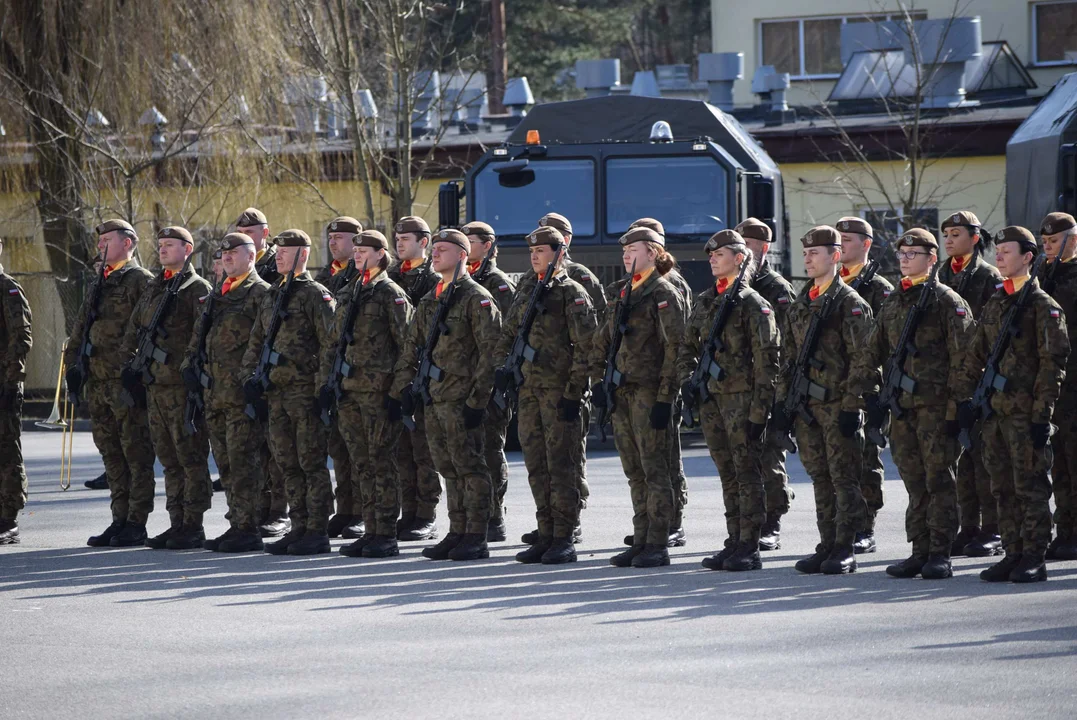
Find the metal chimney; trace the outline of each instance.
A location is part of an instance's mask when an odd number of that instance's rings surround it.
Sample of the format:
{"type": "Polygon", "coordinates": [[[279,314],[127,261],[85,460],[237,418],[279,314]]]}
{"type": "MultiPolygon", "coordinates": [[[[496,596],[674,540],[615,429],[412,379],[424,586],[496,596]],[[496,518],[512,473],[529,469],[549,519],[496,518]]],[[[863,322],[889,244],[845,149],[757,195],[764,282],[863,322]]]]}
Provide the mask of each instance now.
{"type": "Polygon", "coordinates": [[[599,59],[597,60],[577,60],[575,68],[576,72],[576,87],[585,91],[587,97],[602,97],[611,94],[611,89],[620,85],[620,59],[599,59]]]}
{"type": "Polygon", "coordinates": [[[707,83],[709,94],[708,101],[723,111],[729,112],[733,111],[733,92],[734,82],[744,78],[744,56],[742,52],[725,52],[699,54],[699,80],[707,83]]]}
{"type": "Polygon", "coordinates": [[[438,108],[440,104],[441,92],[440,74],[438,70],[416,71],[413,81],[414,103],[412,108],[411,123],[411,132],[414,137],[421,137],[435,131],[440,120],[438,108]]]}
{"type": "Polygon", "coordinates": [[[299,75],[286,78],[284,92],[285,103],[291,107],[296,121],[296,130],[300,135],[309,136],[317,134],[321,130],[320,119],[320,105],[326,101],[327,91],[327,83],[324,77],[320,75],[299,75]]]}
{"type": "Polygon", "coordinates": [[[950,108],[978,104],[978,102],[966,100],[965,82],[966,62],[981,56],[982,50],[981,24],[979,16],[918,21],[914,23],[914,32],[905,34],[901,37],[906,63],[918,63],[922,65],[923,88],[922,108],[950,108]]]}
{"type": "Polygon", "coordinates": [[[632,96],[659,98],[662,96],[660,91],[655,73],[652,71],[637,71],[634,76],[630,92],[632,96]]]}

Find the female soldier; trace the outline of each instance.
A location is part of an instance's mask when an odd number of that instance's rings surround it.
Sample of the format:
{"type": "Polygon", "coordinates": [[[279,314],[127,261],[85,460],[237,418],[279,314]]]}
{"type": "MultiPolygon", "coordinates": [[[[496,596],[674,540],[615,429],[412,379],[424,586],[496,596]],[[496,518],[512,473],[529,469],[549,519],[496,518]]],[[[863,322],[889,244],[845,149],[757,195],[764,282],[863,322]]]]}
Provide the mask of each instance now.
{"type": "MultiPolygon", "coordinates": [[[[340,554],[352,557],[382,558],[398,555],[397,521],[400,510],[400,487],[397,469],[397,445],[401,431],[399,402],[392,401],[389,395],[394,379],[393,369],[404,343],[413,311],[405,291],[385,274],[390,262],[387,239],[378,231],[366,229],[353,237],[355,268],[366,269],[339,290],[332,337],[336,339],[347,333],[351,334],[345,358],[354,371],[341,382],[343,396],[337,401],[338,421],[354,467],[359,476],[359,498],[362,506],[365,531],[355,542],[340,548],[340,554]],[[361,304],[351,328],[343,327],[353,302],[361,304]],[[364,285],[357,298],[355,291],[359,281],[364,285]]],[[[332,371],[337,342],[333,342],[323,357],[321,376],[326,379],[332,371]]],[[[321,391],[323,397],[330,391],[324,385],[321,391]]]]}
{"type": "Polygon", "coordinates": [[[669,564],[667,545],[675,508],[669,465],[669,429],[672,419],[672,404],[678,392],[676,360],[686,321],[686,305],[679,292],[663,276],[673,268],[675,260],[665,251],[664,238],[649,228],[633,228],[620,238],[625,269],[632,274],[630,300],[625,306],[628,283],[607,307],[604,321],[596,333],[591,356],[592,377],[596,382],[592,403],[598,411],[607,407],[612,410],[615,443],[628,481],[634,510],[632,547],[610,559],[611,564],[620,567],[652,567],[669,564]],[[612,363],[623,379],[612,398],[601,382],[607,366],[607,354],[622,322],[627,329],[612,363]]]}
{"type": "Polygon", "coordinates": [[[763,440],[778,371],[780,342],[774,314],[770,304],[745,282],[733,296],[732,286],[745,263],[744,279],[753,277],[754,259],[742,236],[734,230],[722,230],[710,238],[704,247],[716,284],[699,294],[678,355],[679,375],[686,380],[682,393],[687,404],[696,404],[703,432],[721,480],[728,534],[724,549],[702,561],[703,567],[736,571],[761,569],[759,542],[761,527],[767,515],[762,470],[763,440]],[[698,393],[687,381],[701,359],[702,352],[714,353],[711,359],[722,368],[716,380],[713,373],[704,378],[711,396],[707,402],[699,403],[698,393]],[[714,326],[718,310],[728,303],[733,304],[721,329],[714,326]],[[721,352],[705,347],[713,327],[721,352]]]}

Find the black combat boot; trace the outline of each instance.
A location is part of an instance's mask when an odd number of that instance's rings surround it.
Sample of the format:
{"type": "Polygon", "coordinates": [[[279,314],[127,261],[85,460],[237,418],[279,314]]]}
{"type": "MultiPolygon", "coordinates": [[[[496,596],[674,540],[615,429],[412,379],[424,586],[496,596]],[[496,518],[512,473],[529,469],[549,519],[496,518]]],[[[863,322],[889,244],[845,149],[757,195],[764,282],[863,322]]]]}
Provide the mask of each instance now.
{"type": "Polygon", "coordinates": [[[921,573],[922,578],[926,580],[943,579],[951,578],[953,575],[952,566],[950,558],[942,554],[934,553],[929,555],[928,560],[922,568],[921,573]]]}
{"type": "Polygon", "coordinates": [[[724,561],[723,565],[723,569],[727,571],[743,571],[758,570],[762,568],[762,564],[757,542],[750,542],[746,543],[740,543],[733,554],[724,561]]]}
{"type": "Polygon", "coordinates": [[[541,562],[543,556],[550,548],[553,542],[553,538],[540,536],[535,543],[526,549],[516,554],[515,559],[519,562],[525,564],[537,564],[541,562]]]}
{"type": "Polygon", "coordinates": [[[147,538],[146,528],[145,524],[127,522],[119,533],[110,540],[109,545],[112,547],[135,547],[144,545],[147,538]]]}
{"type": "Polygon", "coordinates": [[[1010,575],[1013,570],[1018,567],[1022,556],[1018,553],[1011,553],[1004,556],[1000,561],[984,570],[980,574],[980,580],[987,582],[1006,582],[1010,580],[1010,575]]]}
{"type": "Polygon", "coordinates": [[[417,516],[412,526],[407,530],[398,534],[398,539],[402,541],[423,541],[436,539],[439,535],[433,518],[423,518],[417,516]]]}
{"type": "Polygon", "coordinates": [[[832,575],[853,573],[858,569],[853,546],[846,544],[836,544],[827,558],[820,565],[820,571],[824,574],[832,575]]]}
{"type": "Polygon", "coordinates": [[[667,543],[667,547],[682,547],[687,544],[686,535],[682,526],[678,526],[674,527],[671,527],[667,543]]]}
{"type": "Polygon", "coordinates": [[[489,558],[490,554],[486,538],[484,533],[465,533],[461,540],[448,554],[449,559],[455,561],[469,561],[489,558]]]}
{"type": "Polygon", "coordinates": [[[771,551],[781,549],[780,535],[781,529],[781,515],[777,513],[767,513],[766,519],[761,529],[761,534],[759,544],[759,551],[771,551]]]}
{"type": "Polygon", "coordinates": [[[965,547],[979,535],[981,528],[975,525],[969,525],[961,528],[956,536],[952,546],[951,557],[965,555],[965,547]]]}
{"type": "Polygon", "coordinates": [[[363,556],[363,551],[367,544],[373,542],[374,538],[374,534],[364,534],[353,542],[347,545],[344,545],[339,548],[339,554],[349,557],[354,557],[358,558],[363,556]]]}
{"type": "Polygon", "coordinates": [[[348,514],[337,513],[330,518],[327,527],[327,533],[330,538],[337,538],[345,528],[353,524],[357,520],[356,516],[348,514]]]}
{"type": "Polygon", "coordinates": [[[207,538],[202,544],[203,549],[211,551],[218,551],[221,543],[231,537],[237,532],[236,528],[230,526],[223,534],[215,538],[207,538]]]}
{"type": "Polygon", "coordinates": [[[201,548],[205,539],[205,531],[200,521],[198,524],[185,524],[180,531],[172,536],[166,543],[166,548],[173,550],[185,550],[201,548]]]}
{"type": "Polygon", "coordinates": [[[19,529],[16,520],[5,518],[0,520],[0,545],[9,545],[20,543],[19,529]]]}
{"type": "Polygon", "coordinates": [[[255,528],[237,529],[232,535],[222,540],[217,547],[217,552],[227,553],[260,552],[264,550],[264,544],[262,538],[255,528]]]}
{"type": "Polygon", "coordinates": [[[821,572],[821,564],[828,558],[831,553],[831,548],[820,544],[816,546],[816,551],[813,555],[798,561],[795,565],[795,569],[799,572],[806,574],[816,574],[821,572]]]}
{"type": "Polygon", "coordinates": [[[357,539],[366,534],[366,526],[364,521],[358,516],[352,516],[353,523],[343,528],[341,532],[341,538],[346,539],[357,539]]]}
{"type": "Polygon", "coordinates": [[[89,489],[94,490],[108,490],[109,488],[107,473],[101,473],[99,476],[91,480],[85,481],[84,486],[89,489]]]}
{"type": "Polygon", "coordinates": [[[877,548],[873,530],[866,530],[856,534],[853,546],[854,554],[875,553],[877,548]]]}
{"type": "Polygon", "coordinates": [[[1038,553],[1030,552],[1021,554],[1020,561],[1014,569],[1009,573],[1009,581],[1016,583],[1027,583],[1047,581],[1047,571],[1043,555],[1038,553]]]}
{"type": "Polygon", "coordinates": [[[616,567],[630,567],[634,559],[644,551],[645,545],[633,545],[633,546],[609,559],[610,564],[616,567]]]}
{"type": "Polygon", "coordinates": [[[904,579],[910,579],[920,575],[923,568],[928,561],[928,555],[924,554],[913,554],[912,556],[898,563],[891,565],[886,568],[885,572],[892,577],[904,579]]]}
{"type": "Polygon", "coordinates": [[[305,527],[294,528],[278,540],[263,547],[266,553],[276,555],[283,555],[288,554],[288,550],[291,544],[299,541],[305,534],[305,527]]]}
{"type": "Polygon", "coordinates": [[[641,552],[634,557],[631,562],[632,567],[637,568],[647,568],[663,566],[667,566],[671,563],[666,545],[650,544],[646,544],[641,552]]]}
{"type": "Polygon", "coordinates": [[[629,534],[623,537],[623,544],[629,547],[633,546],[635,539],[633,534],[629,534]]]}
{"type": "Polygon", "coordinates": [[[422,551],[422,555],[428,559],[437,560],[445,560],[449,559],[449,553],[463,540],[464,534],[449,532],[441,541],[434,545],[426,548],[422,551]]]}
{"type": "Polygon", "coordinates": [[[307,530],[302,538],[293,543],[288,546],[287,553],[290,555],[301,556],[331,553],[331,545],[327,534],[323,532],[312,530],[307,530]]]}
{"type": "Polygon", "coordinates": [[[966,544],[964,550],[965,554],[971,557],[987,557],[1004,554],[1004,550],[997,525],[985,525],[973,540],[966,544]]]}
{"type": "Polygon", "coordinates": [[[504,542],[507,538],[507,531],[503,517],[491,517],[488,523],[488,527],[486,536],[487,542],[504,542]]]}
{"type": "Polygon", "coordinates": [[[223,492],[224,490],[223,484],[220,479],[212,480],[212,489],[214,493],[219,492],[223,492]]]}
{"type": "Polygon", "coordinates": [[[112,539],[121,532],[125,524],[125,520],[114,520],[100,535],[92,536],[87,540],[87,545],[93,547],[109,547],[112,539]]]}
{"type": "Polygon", "coordinates": [[[385,558],[399,556],[399,548],[397,540],[394,536],[386,535],[373,535],[371,540],[362,548],[362,556],[365,558],[385,558]]]}
{"type": "Polygon", "coordinates": [[[182,530],[182,519],[172,520],[170,527],[157,536],[149,537],[145,540],[145,545],[150,548],[155,549],[165,549],[167,546],[167,542],[182,530]]]}
{"type": "Polygon", "coordinates": [[[573,544],[570,537],[562,537],[560,538],[554,538],[552,543],[541,557],[541,563],[545,565],[556,565],[577,562],[577,555],[573,544]]]}
{"type": "Polygon", "coordinates": [[[725,561],[735,553],[739,544],[734,538],[727,538],[724,544],[723,549],[713,555],[703,559],[701,562],[702,566],[711,570],[723,570],[725,561]]]}
{"type": "Polygon", "coordinates": [[[1068,539],[1059,544],[1055,551],[1055,559],[1060,560],[1077,560],[1077,538],[1071,535],[1068,539]]]}
{"type": "Polygon", "coordinates": [[[521,536],[521,540],[524,544],[533,545],[538,542],[541,537],[537,529],[525,533],[521,536]]]}
{"type": "Polygon", "coordinates": [[[291,520],[285,515],[279,515],[267,518],[266,521],[259,526],[259,532],[262,538],[284,537],[291,532],[291,520]]]}

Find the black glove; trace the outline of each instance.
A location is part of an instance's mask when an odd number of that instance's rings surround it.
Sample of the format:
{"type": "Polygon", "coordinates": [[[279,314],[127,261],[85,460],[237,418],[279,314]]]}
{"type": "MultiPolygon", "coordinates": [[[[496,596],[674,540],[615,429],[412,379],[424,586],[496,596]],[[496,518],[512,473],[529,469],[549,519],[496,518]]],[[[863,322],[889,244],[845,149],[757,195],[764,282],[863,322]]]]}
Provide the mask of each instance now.
{"type": "Polygon", "coordinates": [[[335,399],[334,391],[326,384],[323,384],[319,389],[317,399],[317,408],[321,410],[327,410],[332,407],[335,399]]]}
{"type": "Polygon", "coordinates": [[[760,441],[764,435],[767,427],[766,423],[762,424],[755,423],[749,420],[747,424],[747,433],[749,440],[756,442],[760,441]]]}
{"type": "Polygon", "coordinates": [[[200,393],[202,389],[199,374],[194,367],[188,366],[181,371],[181,375],[185,386],[188,391],[194,393],[200,393]]]}
{"type": "Polygon", "coordinates": [[[249,404],[256,404],[262,399],[263,393],[261,385],[251,378],[244,382],[243,387],[243,391],[244,397],[249,404]]]}
{"type": "Polygon", "coordinates": [[[775,403],[772,408],[771,414],[770,427],[776,430],[784,432],[790,432],[792,424],[790,418],[785,414],[784,405],[781,403],[775,403]]]}
{"type": "Polygon", "coordinates": [[[838,416],[838,424],[839,430],[844,437],[848,438],[852,438],[860,427],[861,419],[859,411],[849,411],[841,410],[838,416]]]}
{"type": "Polygon", "coordinates": [[[497,367],[494,372],[494,388],[503,393],[509,386],[509,382],[513,374],[502,367],[497,367]]]}
{"type": "Polygon", "coordinates": [[[862,396],[865,404],[866,423],[869,427],[882,428],[886,420],[886,414],[883,409],[879,406],[877,394],[867,393],[862,396]]]}
{"type": "Polygon", "coordinates": [[[696,400],[691,383],[690,381],[685,381],[681,386],[680,391],[682,400],[686,402],[690,405],[694,404],[696,400]]]}
{"type": "Polygon", "coordinates": [[[65,377],[68,393],[74,395],[78,395],[83,386],[84,380],[81,372],[76,368],[71,368],[67,370],[65,377]]]}
{"type": "Polygon", "coordinates": [[[977,414],[970,401],[963,401],[958,404],[957,409],[957,420],[958,426],[962,429],[966,429],[971,430],[975,425],[977,418],[977,414]]]}
{"type": "Polygon", "coordinates": [[[671,403],[657,402],[652,407],[650,413],[650,424],[653,429],[657,430],[666,429],[669,425],[672,413],[672,407],[671,403]]]}
{"type": "Polygon", "coordinates": [[[572,400],[562,397],[557,404],[557,416],[560,421],[569,422],[579,420],[581,411],[581,402],[578,400],[572,400]]]}
{"type": "Polygon", "coordinates": [[[482,423],[485,412],[484,409],[474,409],[464,403],[463,410],[464,427],[469,430],[478,428],[482,423]]]}
{"type": "Polygon", "coordinates": [[[409,388],[405,388],[400,401],[402,417],[413,417],[416,409],[415,397],[409,388]]]}
{"type": "Polygon", "coordinates": [[[599,384],[592,388],[591,405],[595,408],[607,408],[609,403],[603,385],[599,384]]]}
{"type": "Polygon", "coordinates": [[[402,402],[386,394],[385,403],[385,407],[387,410],[389,422],[397,422],[401,420],[402,416],[402,402]]]}
{"type": "Polygon", "coordinates": [[[19,383],[5,383],[0,386],[0,410],[5,411],[20,411],[23,401],[23,393],[19,383]]]}
{"type": "Polygon", "coordinates": [[[957,438],[960,433],[960,426],[957,420],[946,420],[944,426],[944,432],[947,437],[953,438],[957,438]]]}
{"type": "Polygon", "coordinates": [[[135,370],[129,365],[124,365],[121,370],[121,382],[123,386],[130,389],[136,387],[141,384],[141,373],[135,370]]]}
{"type": "Polygon", "coordinates": [[[1035,449],[1043,449],[1048,445],[1051,433],[1051,427],[1050,423],[1032,423],[1030,426],[1030,435],[1035,449]]]}

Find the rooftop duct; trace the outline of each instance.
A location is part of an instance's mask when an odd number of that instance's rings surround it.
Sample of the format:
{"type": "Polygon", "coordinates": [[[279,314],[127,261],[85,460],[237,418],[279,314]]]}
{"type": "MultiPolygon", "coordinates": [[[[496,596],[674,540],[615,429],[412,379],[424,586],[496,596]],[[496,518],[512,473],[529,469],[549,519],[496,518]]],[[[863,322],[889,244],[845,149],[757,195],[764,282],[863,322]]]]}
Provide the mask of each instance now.
{"type": "Polygon", "coordinates": [[[726,52],[724,53],[705,53],[699,55],[699,79],[707,83],[708,87],[708,101],[724,111],[729,112],[733,110],[733,90],[734,82],[744,78],[744,55],[740,52],[726,52]]]}
{"type": "Polygon", "coordinates": [[[575,68],[576,72],[576,87],[585,91],[587,97],[600,97],[610,95],[611,89],[620,86],[620,59],[600,59],[596,60],[577,60],[575,68]]]}

